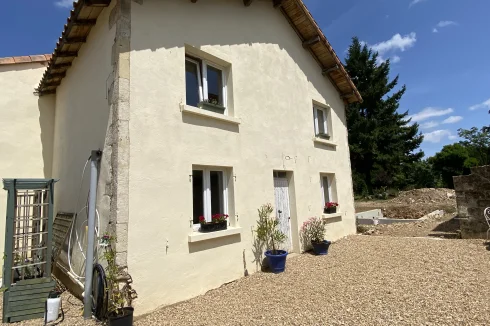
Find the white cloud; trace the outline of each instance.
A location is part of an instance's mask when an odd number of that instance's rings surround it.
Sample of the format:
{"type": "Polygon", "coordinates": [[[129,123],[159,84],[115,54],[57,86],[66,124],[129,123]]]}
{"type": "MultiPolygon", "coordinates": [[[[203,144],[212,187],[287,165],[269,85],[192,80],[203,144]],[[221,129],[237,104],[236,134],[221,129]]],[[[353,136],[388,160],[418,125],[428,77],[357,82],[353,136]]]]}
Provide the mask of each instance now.
{"type": "Polygon", "coordinates": [[[71,8],[73,6],[73,2],[77,2],[77,0],[58,0],[60,1],[55,1],[55,5],[62,8],[71,8]]]}
{"type": "Polygon", "coordinates": [[[454,140],[458,139],[458,136],[455,135],[451,135],[447,137],[449,138],[447,139],[454,140]]]}
{"type": "Polygon", "coordinates": [[[427,141],[433,143],[438,143],[445,138],[453,137],[453,136],[449,130],[436,130],[434,131],[429,133],[425,133],[424,136],[424,141],[427,141]]]}
{"type": "Polygon", "coordinates": [[[413,47],[416,41],[416,34],[417,33],[413,32],[402,37],[399,33],[394,35],[391,39],[373,45],[371,48],[375,51],[382,55],[388,52],[400,50],[402,52],[409,48],[413,47]]]}
{"type": "MultiPolygon", "coordinates": [[[[391,53],[398,51],[404,52],[407,49],[413,47],[416,41],[416,33],[412,32],[412,33],[402,36],[398,33],[394,35],[391,39],[369,46],[373,51],[378,52],[377,64],[379,65],[385,62],[384,54],[391,53]]],[[[402,59],[397,55],[393,55],[391,59],[391,63],[397,63],[402,59]]],[[[365,44],[365,42],[360,42],[365,44]]]]}
{"type": "Polygon", "coordinates": [[[441,28],[453,25],[457,25],[457,23],[453,21],[440,21],[437,25],[437,27],[441,28]]]}
{"type": "Polygon", "coordinates": [[[413,7],[412,6],[425,1],[427,0],[413,0],[409,5],[409,7],[413,7]]]}
{"type": "Polygon", "coordinates": [[[443,116],[451,113],[454,111],[452,108],[444,109],[438,108],[429,107],[425,108],[421,111],[415,114],[410,116],[409,118],[411,118],[413,122],[417,122],[426,120],[432,117],[434,117],[443,116]]]}
{"type": "Polygon", "coordinates": [[[451,124],[456,123],[464,119],[463,118],[462,116],[451,116],[442,121],[443,124],[451,124]]]}
{"type": "Polygon", "coordinates": [[[470,110],[475,110],[485,108],[490,109],[490,99],[487,100],[479,104],[471,106],[469,109],[470,110]]]}
{"type": "Polygon", "coordinates": [[[441,21],[436,25],[437,26],[433,28],[432,32],[434,33],[438,33],[440,28],[445,28],[445,27],[458,25],[458,23],[454,21],[441,21]]]}
{"type": "Polygon", "coordinates": [[[428,121],[430,122],[423,123],[419,126],[423,129],[430,129],[435,127],[439,125],[439,123],[435,121],[428,121]]]}

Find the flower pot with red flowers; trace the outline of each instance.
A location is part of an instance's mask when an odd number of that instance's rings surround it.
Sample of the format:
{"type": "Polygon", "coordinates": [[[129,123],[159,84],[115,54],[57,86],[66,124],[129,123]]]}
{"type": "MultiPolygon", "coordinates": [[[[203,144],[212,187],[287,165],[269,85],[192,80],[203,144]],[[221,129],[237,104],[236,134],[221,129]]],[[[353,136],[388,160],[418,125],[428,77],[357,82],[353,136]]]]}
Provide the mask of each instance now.
{"type": "Polygon", "coordinates": [[[212,232],[226,230],[227,228],[229,215],[225,214],[213,214],[212,217],[211,222],[207,222],[203,215],[199,217],[200,225],[200,231],[203,232],[212,232]]]}
{"type": "Polygon", "coordinates": [[[318,218],[314,217],[304,222],[301,228],[301,238],[304,245],[311,243],[313,250],[316,255],[327,255],[329,247],[331,243],[330,241],[323,239],[326,231],[326,221],[322,218],[318,218]]]}
{"type": "Polygon", "coordinates": [[[325,214],[333,214],[337,212],[337,208],[339,205],[338,203],[334,202],[329,202],[325,204],[324,211],[325,214]]]}

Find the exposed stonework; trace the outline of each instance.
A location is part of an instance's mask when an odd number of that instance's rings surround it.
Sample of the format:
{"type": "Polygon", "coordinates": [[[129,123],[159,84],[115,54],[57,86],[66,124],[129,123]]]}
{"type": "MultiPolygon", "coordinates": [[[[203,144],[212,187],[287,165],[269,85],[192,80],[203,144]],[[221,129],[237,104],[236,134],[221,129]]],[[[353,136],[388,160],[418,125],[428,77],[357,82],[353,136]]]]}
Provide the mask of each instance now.
{"type": "Polygon", "coordinates": [[[485,238],[488,226],[484,218],[483,212],[486,207],[490,207],[490,165],[471,168],[471,175],[453,177],[456,195],[458,215],[461,219],[461,234],[463,238],[485,238]]]}
{"type": "Polygon", "coordinates": [[[129,134],[130,82],[130,61],[131,7],[131,0],[118,0],[110,15],[109,29],[115,26],[116,32],[112,54],[113,70],[113,84],[109,87],[110,117],[110,124],[102,161],[102,166],[108,166],[107,170],[109,174],[106,185],[99,185],[99,189],[104,190],[104,194],[100,204],[109,206],[109,231],[116,235],[116,263],[120,266],[127,267],[129,204],[129,165],[130,155],[129,150],[130,138],[129,134]]]}

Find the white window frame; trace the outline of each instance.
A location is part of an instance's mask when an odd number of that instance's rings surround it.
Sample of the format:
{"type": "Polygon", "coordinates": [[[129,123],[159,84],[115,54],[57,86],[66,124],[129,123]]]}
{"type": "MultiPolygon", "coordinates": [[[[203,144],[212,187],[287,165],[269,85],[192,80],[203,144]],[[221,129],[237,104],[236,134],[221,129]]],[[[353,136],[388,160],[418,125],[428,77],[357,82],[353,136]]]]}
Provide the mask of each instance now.
{"type": "Polygon", "coordinates": [[[319,128],[318,113],[319,109],[322,112],[323,116],[323,122],[325,133],[325,134],[330,136],[328,125],[329,111],[328,109],[317,105],[313,105],[314,117],[314,126],[315,136],[316,136],[320,135],[319,128]]]}
{"type": "Polygon", "coordinates": [[[323,205],[324,208],[327,203],[325,200],[325,195],[324,186],[325,188],[324,182],[324,178],[327,178],[327,183],[329,200],[332,202],[334,201],[332,191],[332,180],[333,176],[325,174],[320,174],[321,193],[323,205]]]}
{"type": "Polygon", "coordinates": [[[226,70],[225,68],[217,64],[211,62],[205,59],[197,58],[201,60],[201,63],[187,56],[186,55],[185,60],[193,63],[197,65],[198,76],[199,82],[199,97],[200,101],[204,101],[209,100],[208,95],[208,89],[207,76],[208,72],[207,70],[208,66],[213,67],[221,71],[222,75],[222,88],[223,106],[225,109],[224,115],[228,115],[227,98],[227,79],[225,74],[226,70]],[[202,67],[202,79],[201,77],[201,73],[200,71],[202,67]]]}
{"type": "Polygon", "coordinates": [[[192,63],[196,65],[197,71],[197,75],[199,87],[199,92],[198,90],[199,96],[199,101],[203,101],[203,88],[201,75],[200,68],[200,64],[199,62],[188,57],[186,57],[185,60],[192,63]]]}
{"type": "MultiPolygon", "coordinates": [[[[218,167],[208,167],[196,166],[198,167],[193,167],[193,171],[203,171],[203,209],[205,220],[210,223],[212,219],[211,202],[211,194],[210,183],[211,185],[210,175],[211,171],[222,172],[223,178],[222,182],[223,196],[223,214],[228,214],[228,204],[229,200],[228,195],[228,174],[226,169],[218,167]]],[[[199,222],[198,224],[193,224],[193,229],[197,231],[200,226],[199,222]]]]}

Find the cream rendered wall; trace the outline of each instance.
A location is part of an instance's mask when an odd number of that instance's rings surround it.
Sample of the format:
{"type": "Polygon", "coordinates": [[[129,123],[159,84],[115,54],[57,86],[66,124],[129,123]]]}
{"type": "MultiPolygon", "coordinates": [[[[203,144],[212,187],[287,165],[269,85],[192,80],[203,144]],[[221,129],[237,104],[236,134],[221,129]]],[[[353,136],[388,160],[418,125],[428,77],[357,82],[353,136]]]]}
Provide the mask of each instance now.
{"type": "MultiPolygon", "coordinates": [[[[112,47],[114,42],[115,28],[109,29],[109,16],[112,6],[104,9],[90,33],[86,42],[79,51],[78,56],[73,62],[61,84],[57,89],[56,98],[55,131],[53,165],[53,177],[59,179],[55,189],[55,212],[75,212],[83,168],[93,149],[103,149],[109,123],[109,114],[108,91],[112,81],[112,67],[111,63],[112,47]]],[[[90,174],[90,163],[86,169],[77,210],[80,211],[85,205],[87,200],[90,174]]],[[[78,250],[74,250],[74,259],[77,273],[82,269],[82,258],[78,250]]],[[[85,238],[83,222],[85,211],[77,222],[77,228],[82,232],[80,237],[85,238]]],[[[103,228],[108,218],[106,212],[101,212],[101,224],[103,228]]],[[[99,193],[105,190],[98,188],[99,193]]]]}
{"type": "MultiPolygon", "coordinates": [[[[2,159],[0,159],[0,178],[51,178],[51,173],[53,142],[54,103],[55,97],[51,95],[40,98],[32,93],[38,85],[43,73],[46,68],[44,63],[26,63],[24,64],[0,65],[0,113],[2,124],[0,131],[0,151],[2,159]]],[[[5,220],[7,193],[1,186],[0,193],[0,252],[3,256],[4,244],[5,220]]]]}
{"type": "Polygon", "coordinates": [[[342,218],[329,224],[327,238],[333,240],[355,232],[355,226],[351,174],[349,160],[344,105],[334,87],[321,73],[321,69],[310,54],[302,48],[300,40],[279,10],[274,10],[270,1],[256,1],[249,7],[244,7],[242,1],[212,0],[194,2],[177,0],[145,0],[142,5],[133,3],[131,27],[131,101],[130,132],[131,138],[129,239],[128,264],[139,297],[136,302],[136,313],[140,314],[164,305],[190,298],[244,275],[244,267],[250,273],[258,270],[252,252],[252,229],[257,219],[257,208],[266,202],[274,203],[273,170],[287,170],[293,172],[296,215],[292,215],[294,251],[299,252],[298,229],[304,220],[322,214],[322,195],[320,185],[320,173],[335,173],[342,218]],[[234,181],[234,225],[242,227],[241,235],[222,238],[188,244],[192,214],[192,184],[189,177],[193,164],[233,167],[234,181]],[[232,85],[234,115],[242,121],[239,126],[211,119],[189,115],[180,111],[180,104],[185,102],[185,43],[232,64],[232,85]],[[333,140],[337,145],[335,150],[313,142],[313,121],[312,104],[314,100],[332,107],[333,140]]]}

